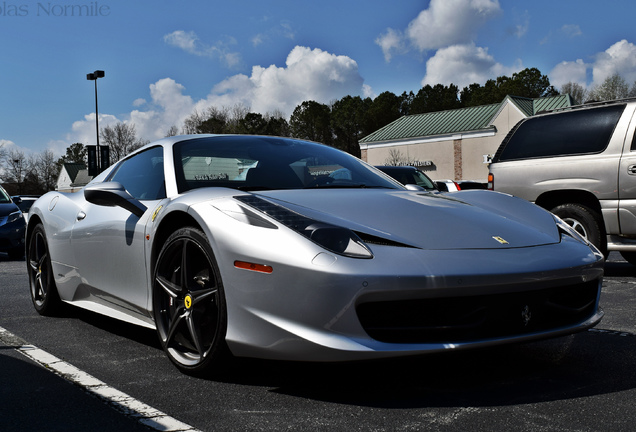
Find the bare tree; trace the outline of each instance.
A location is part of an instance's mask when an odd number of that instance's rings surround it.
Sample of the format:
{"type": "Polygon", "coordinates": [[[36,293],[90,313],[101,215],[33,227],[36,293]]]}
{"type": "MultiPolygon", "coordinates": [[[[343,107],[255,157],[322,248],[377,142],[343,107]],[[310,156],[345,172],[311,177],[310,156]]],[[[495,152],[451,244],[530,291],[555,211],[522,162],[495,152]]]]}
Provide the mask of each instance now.
{"type": "Polygon", "coordinates": [[[197,110],[195,109],[189,117],[185,119],[184,124],[182,128],[182,134],[197,134],[198,130],[202,123],[206,120],[202,114],[197,110]]]}
{"type": "Polygon", "coordinates": [[[178,135],[178,130],[177,126],[173,125],[168,130],[165,135],[165,137],[170,137],[178,135]]]}
{"type": "Polygon", "coordinates": [[[564,95],[569,94],[575,102],[577,104],[582,104],[588,100],[588,91],[581,85],[577,83],[573,82],[568,82],[562,86],[560,93],[564,95]]]}
{"type": "Polygon", "coordinates": [[[619,99],[628,97],[629,93],[629,86],[625,80],[618,74],[614,74],[614,75],[607,77],[602,84],[595,86],[590,92],[590,99],[601,101],[619,99]]]}
{"type": "Polygon", "coordinates": [[[241,121],[243,120],[250,111],[251,107],[238,103],[229,109],[229,114],[227,122],[227,129],[228,133],[238,133],[240,126],[241,121]]]}
{"type": "Polygon", "coordinates": [[[206,110],[202,121],[197,128],[197,133],[227,133],[227,128],[229,116],[229,109],[225,108],[220,109],[212,106],[206,110]]]}
{"type": "Polygon", "coordinates": [[[35,172],[37,173],[39,181],[44,192],[54,190],[56,185],[59,174],[59,167],[56,163],[56,159],[52,150],[46,150],[39,154],[34,162],[35,172]]]}
{"type": "Polygon", "coordinates": [[[385,159],[385,165],[390,166],[405,166],[409,165],[413,162],[412,159],[407,156],[404,156],[399,150],[395,149],[391,149],[389,152],[389,156],[385,159]]]}
{"type": "Polygon", "coordinates": [[[111,161],[117,161],[124,157],[128,154],[146,144],[147,142],[137,138],[134,124],[128,124],[120,122],[112,126],[105,126],[100,132],[100,137],[104,145],[110,146],[110,157],[111,161]]]}
{"type": "Polygon", "coordinates": [[[23,194],[23,185],[25,177],[30,170],[30,163],[23,151],[16,149],[12,149],[5,152],[4,159],[4,174],[3,176],[4,182],[11,185],[9,192],[13,194],[23,194]]]}
{"type": "Polygon", "coordinates": [[[5,143],[1,141],[0,146],[0,167],[1,167],[6,155],[7,150],[4,147],[5,143]]]}

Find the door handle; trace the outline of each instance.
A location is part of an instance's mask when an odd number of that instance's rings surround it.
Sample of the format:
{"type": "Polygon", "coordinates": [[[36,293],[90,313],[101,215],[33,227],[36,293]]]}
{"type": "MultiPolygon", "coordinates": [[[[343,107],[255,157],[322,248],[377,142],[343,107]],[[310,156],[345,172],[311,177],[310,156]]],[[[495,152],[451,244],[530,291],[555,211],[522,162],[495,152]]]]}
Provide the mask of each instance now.
{"type": "Polygon", "coordinates": [[[627,170],[629,175],[636,175],[636,165],[630,165],[627,170]]]}
{"type": "Polygon", "coordinates": [[[81,221],[82,220],[86,217],[86,213],[82,211],[80,211],[77,215],[77,221],[81,221]]]}

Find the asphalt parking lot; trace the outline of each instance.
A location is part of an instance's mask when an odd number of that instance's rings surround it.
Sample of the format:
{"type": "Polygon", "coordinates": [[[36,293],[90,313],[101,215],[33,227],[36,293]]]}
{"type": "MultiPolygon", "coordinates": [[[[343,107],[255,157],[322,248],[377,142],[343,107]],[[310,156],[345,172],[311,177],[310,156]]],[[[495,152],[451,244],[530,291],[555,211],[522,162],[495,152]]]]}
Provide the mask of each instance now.
{"type": "Polygon", "coordinates": [[[181,375],[172,367],[159,348],[154,333],[80,311],[71,311],[61,318],[38,317],[29,301],[24,261],[11,261],[0,255],[0,277],[4,301],[0,305],[0,326],[18,338],[0,338],[0,431],[149,430],[137,417],[125,414],[80,387],[65,380],[16,351],[16,347],[32,344],[71,364],[195,430],[341,430],[384,431],[404,430],[461,431],[555,430],[564,431],[631,431],[636,423],[636,313],[636,268],[622,261],[618,254],[612,254],[607,265],[602,300],[605,317],[596,329],[567,337],[541,342],[468,352],[374,362],[335,364],[308,364],[239,359],[223,378],[212,380],[197,379],[181,375]]]}

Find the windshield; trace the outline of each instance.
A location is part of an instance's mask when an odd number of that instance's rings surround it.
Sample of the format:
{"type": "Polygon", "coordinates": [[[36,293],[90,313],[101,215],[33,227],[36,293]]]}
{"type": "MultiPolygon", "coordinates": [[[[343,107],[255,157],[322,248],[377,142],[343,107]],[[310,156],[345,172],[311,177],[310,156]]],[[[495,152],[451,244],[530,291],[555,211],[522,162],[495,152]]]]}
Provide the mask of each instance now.
{"type": "Polygon", "coordinates": [[[0,187],[0,203],[7,203],[12,202],[11,198],[10,197],[2,187],[0,187]]]}
{"type": "Polygon", "coordinates": [[[372,168],[351,155],[325,145],[286,138],[245,136],[219,136],[184,141],[174,144],[175,170],[179,192],[204,187],[228,187],[243,190],[297,189],[314,188],[384,188],[399,189],[399,185],[380,175],[372,168]]]}

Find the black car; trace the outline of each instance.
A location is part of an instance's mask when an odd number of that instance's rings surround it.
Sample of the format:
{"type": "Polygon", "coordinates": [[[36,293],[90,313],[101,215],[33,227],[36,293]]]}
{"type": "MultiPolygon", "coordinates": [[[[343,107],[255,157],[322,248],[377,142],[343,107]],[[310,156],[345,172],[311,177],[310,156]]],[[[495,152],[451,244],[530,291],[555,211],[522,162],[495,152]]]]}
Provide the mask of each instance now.
{"type": "Polygon", "coordinates": [[[377,166],[375,167],[404,185],[413,184],[421,187],[426,190],[434,191],[439,189],[437,186],[428,176],[418,169],[412,166],[377,166]]]}
{"type": "Polygon", "coordinates": [[[4,252],[8,253],[10,258],[17,259],[24,256],[25,247],[24,244],[26,225],[22,212],[12,200],[8,193],[0,186],[0,252],[4,252]]]}

